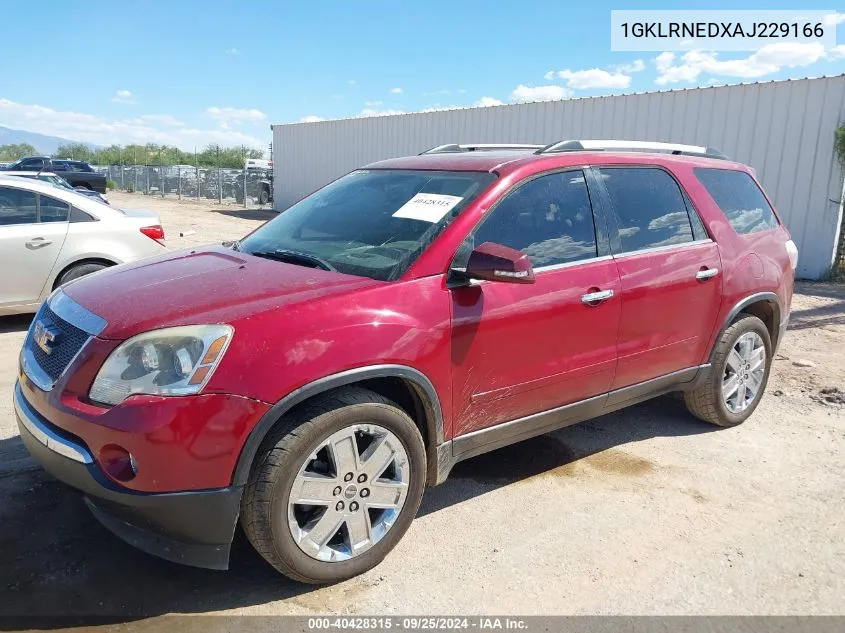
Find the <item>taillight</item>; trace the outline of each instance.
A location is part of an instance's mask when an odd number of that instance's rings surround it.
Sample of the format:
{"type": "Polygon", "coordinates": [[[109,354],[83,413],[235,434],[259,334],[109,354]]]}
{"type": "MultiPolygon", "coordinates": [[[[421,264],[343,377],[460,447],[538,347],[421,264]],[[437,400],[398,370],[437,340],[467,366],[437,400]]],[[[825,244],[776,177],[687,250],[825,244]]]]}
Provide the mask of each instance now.
{"type": "Polygon", "coordinates": [[[141,233],[154,240],[160,243],[165,239],[165,235],[163,227],[160,225],[153,225],[149,226],[140,228],[141,233]]]}
{"type": "Polygon", "coordinates": [[[798,250],[794,242],[790,239],[785,244],[790,263],[794,272],[797,268],[798,256],[798,250]]]}

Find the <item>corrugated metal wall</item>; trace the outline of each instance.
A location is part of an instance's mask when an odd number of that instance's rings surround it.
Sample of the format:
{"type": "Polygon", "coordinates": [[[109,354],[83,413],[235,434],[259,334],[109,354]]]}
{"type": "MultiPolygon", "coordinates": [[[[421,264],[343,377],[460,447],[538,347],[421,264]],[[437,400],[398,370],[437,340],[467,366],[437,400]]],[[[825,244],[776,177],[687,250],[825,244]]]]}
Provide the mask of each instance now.
{"type": "Polygon", "coordinates": [[[356,168],[381,159],[418,153],[442,143],[513,142],[545,143],[565,139],[591,138],[651,140],[712,146],[755,168],[801,251],[798,273],[802,278],[819,278],[831,268],[842,214],[842,171],[833,154],[834,129],[845,120],[845,75],[833,77],[605,97],[273,126],[274,196],[276,209],[282,210],[316,188],[356,168]]]}

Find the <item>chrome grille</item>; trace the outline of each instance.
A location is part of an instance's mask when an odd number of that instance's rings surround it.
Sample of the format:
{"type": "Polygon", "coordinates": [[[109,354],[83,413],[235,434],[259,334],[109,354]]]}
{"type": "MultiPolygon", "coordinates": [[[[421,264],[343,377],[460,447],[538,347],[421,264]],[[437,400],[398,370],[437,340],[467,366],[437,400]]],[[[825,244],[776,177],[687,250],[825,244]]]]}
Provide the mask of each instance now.
{"type": "Polygon", "coordinates": [[[43,372],[55,383],[89,338],[88,333],[66,321],[53,312],[46,301],[37,314],[28,334],[25,346],[43,372]],[[43,325],[54,328],[58,333],[55,343],[48,354],[36,343],[35,338],[36,327],[39,322],[43,325]]]}

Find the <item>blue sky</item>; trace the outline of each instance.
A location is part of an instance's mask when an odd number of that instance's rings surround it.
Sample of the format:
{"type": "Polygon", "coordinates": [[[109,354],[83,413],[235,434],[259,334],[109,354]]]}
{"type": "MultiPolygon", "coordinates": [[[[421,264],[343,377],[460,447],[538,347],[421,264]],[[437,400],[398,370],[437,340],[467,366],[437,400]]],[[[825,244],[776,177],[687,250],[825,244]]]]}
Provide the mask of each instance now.
{"type": "MultiPolygon", "coordinates": [[[[603,2],[571,3],[549,0],[458,0],[295,2],[205,0],[201,2],[147,0],[146,2],[17,2],[3,6],[3,55],[0,61],[0,125],[102,144],[138,142],[172,143],[188,149],[214,142],[265,147],[270,140],[269,124],[462,106],[485,105],[845,73],[845,45],[826,50],[819,45],[794,45],[758,52],[639,53],[610,51],[610,10],[620,4],[603,2]]],[[[834,3],[768,2],[715,5],[701,8],[835,9],[834,3]]],[[[691,8],[683,2],[625,3],[624,8],[691,8]]],[[[845,15],[839,15],[838,42],[845,42],[845,15]]]]}

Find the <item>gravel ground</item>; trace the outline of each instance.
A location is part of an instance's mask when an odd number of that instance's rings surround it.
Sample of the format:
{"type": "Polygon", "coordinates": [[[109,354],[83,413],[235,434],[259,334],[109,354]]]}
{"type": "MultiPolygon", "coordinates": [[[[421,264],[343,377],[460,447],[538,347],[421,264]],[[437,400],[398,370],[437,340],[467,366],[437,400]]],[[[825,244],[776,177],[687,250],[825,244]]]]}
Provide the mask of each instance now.
{"type": "MultiPolygon", "coordinates": [[[[18,352],[31,316],[0,318],[0,548],[0,615],[99,614],[130,620],[174,613],[318,614],[842,614],[845,601],[845,398],[845,313],[845,286],[800,283],[794,301],[791,327],[776,358],[767,393],[756,413],[741,427],[721,430],[693,420],[674,397],[662,398],[461,463],[444,485],[427,491],[417,519],[401,543],[381,566],[358,578],[322,589],[299,585],[275,574],[238,536],[230,572],[214,572],[178,566],[140,553],[111,535],[92,518],[76,493],[53,481],[29,459],[18,437],[11,402],[18,352]]],[[[112,193],[114,205],[158,210],[171,248],[178,248],[240,237],[273,213],[112,193]]],[[[159,629],[155,620],[147,620],[144,629],[159,629]]]]}

